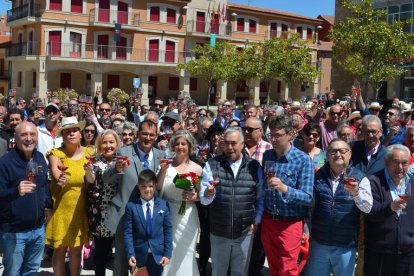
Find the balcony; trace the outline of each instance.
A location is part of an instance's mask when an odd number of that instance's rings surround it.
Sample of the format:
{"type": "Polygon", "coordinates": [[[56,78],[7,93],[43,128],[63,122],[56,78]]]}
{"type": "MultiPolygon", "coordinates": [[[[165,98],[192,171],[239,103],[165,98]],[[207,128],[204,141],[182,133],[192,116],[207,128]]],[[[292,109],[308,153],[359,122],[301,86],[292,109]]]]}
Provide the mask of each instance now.
{"type": "Polygon", "coordinates": [[[90,44],[64,43],[49,42],[47,45],[47,56],[51,58],[66,58],[92,60],[99,60],[131,62],[148,63],[158,63],[175,65],[181,63],[183,63],[190,58],[190,54],[186,52],[173,51],[153,49],[141,49],[128,47],[90,44]]]}
{"type": "Polygon", "coordinates": [[[210,35],[211,34],[216,34],[220,36],[230,36],[232,32],[232,27],[231,23],[225,24],[207,21],[195,21],[191,20],[187,22],[187,33],[194,33],[210,35]]]}
{"type": "Polygon", "coordinates": [[[7,19],[8,23],[27,17],[39,17],[40,15],[40,5],[29,6],[31,5],[29,4],[24,4],[24,5],[11,9],[7,11],[7,19]]]}
{"type": "Polygon", "coordinates": [[[7,48],[6,49],[6,56],[8,57],[23,56],[27,56],[38,55],[39,53],[39,46],[37,42],[21,42],[23,43],[12,44],[7,48]]]}
{"type": "Polygon", "coordinates": [[[125,25],[138,26],[139,24],[139,14],[137,13],[131,13],[123,11],[112,10],[104,9],[96,8],[98,9],[92,9],[90,12],[90,22],[96,24],[96,23],[109,24],[117,23],[125,25]]]}
{"type": "Polygon", "coordinates": [[[280,37],[285,38],[285,39],[289,37],[289,33],[287,31],[283,31],[282,33],[282,31],[270,30],[271,31],[266,31],[265,37],[267,38],[265,39],[270,39],[276,37],[280,37]]]}

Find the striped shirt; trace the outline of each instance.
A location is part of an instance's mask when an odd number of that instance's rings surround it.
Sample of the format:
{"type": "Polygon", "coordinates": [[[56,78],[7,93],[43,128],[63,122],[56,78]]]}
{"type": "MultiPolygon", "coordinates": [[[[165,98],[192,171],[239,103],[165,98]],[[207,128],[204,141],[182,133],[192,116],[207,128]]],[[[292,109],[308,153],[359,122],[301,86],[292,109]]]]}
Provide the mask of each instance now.
{"type": "Polygon", "coordinates": [[[282,156],[278,158],[274,150],[268,150],[264,153],[263,162],[270,161],[275,162],[275,177],[280,178],[283,183],[288,186],[287,192],[283,193],[274,189],[266,189],[265,198],[265,211],[272,215],[283,217],[304,217],[308,214],[308,209],[312,202],[314,177],[314,166],[310,157],[306,154],[293,146],[282,156]]]}

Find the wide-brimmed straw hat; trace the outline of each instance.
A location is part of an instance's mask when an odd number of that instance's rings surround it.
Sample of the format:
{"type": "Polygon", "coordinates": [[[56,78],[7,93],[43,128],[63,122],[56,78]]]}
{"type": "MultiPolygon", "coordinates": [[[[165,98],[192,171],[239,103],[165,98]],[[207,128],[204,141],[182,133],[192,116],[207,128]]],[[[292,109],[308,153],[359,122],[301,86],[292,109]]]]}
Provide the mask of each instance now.
{"type": "Polygon", "coordinates": [[[65,117],[62,119],[61,126],[55,133],[58,136],[62,134],[60,133],[64,130],[72,128],[79,128],[81,132],[83,130],[86,124],[86,121],[84,121],[78,122],[77,118],[75,117],[65,117]]]}
{"type": "Polygon", "coordinates": [[[381,106],[379,102],[372,102],[368,105],[368,109],[377,109],[381,110],[382,108],[382,104],[381,106]]]}
{"type": "Polygon", "coordinates": [[[361,116],[360,111],[355,111],[353,112],[352,112],[348,118],[349,122],[350,121],[356,118],[361,118],[361,116]]]}

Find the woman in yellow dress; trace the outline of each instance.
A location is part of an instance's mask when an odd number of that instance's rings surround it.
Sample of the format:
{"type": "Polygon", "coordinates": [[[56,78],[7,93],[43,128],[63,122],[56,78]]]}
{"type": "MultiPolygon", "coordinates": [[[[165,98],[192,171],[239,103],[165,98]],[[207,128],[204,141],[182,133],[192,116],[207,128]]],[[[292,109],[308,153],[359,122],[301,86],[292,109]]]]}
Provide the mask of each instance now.
{"type": "Polygon", "coordinates": [[[69,247],[69,264],[71,275],[79,275],[81,270],[81,258],[82,246],[87,243],[90,237],[87,216],[87,210],[86,193],[84,181],[85,172],[84,167],[87,161],[86,156],[93,155],[93,149],[80,146],[81,132],[85,126],[85,121],[80,122],[74,117],[65,117],[62,120],[61,128],[55,133],[63,137],[63,144],[61,148],[49,150],[46,155],[49,161],[51,171],[52,181],[50,188],[54,204],[53,209],[53,215],[47,226],[46,233],[46,244],[50,245],[54,247],[54,251],[52,263],[54,274],[58,276],[65,275],[65,255],[69,247]]]}

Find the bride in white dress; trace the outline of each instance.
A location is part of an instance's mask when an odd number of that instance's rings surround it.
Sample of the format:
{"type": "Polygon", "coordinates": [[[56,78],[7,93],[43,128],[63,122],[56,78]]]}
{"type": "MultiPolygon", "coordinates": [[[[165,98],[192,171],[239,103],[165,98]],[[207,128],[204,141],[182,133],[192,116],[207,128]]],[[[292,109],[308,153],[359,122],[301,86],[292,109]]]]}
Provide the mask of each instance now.
{"type": "Polygon", "coordinates": [[[179,130],[171,137],[170,144],[170,150],[175,152],[176,155],[171,165],[160,164],[160,170],[158,176],[158,182],[157,189],[160,190],[160,197],[168,201],[170,207],[170,211],[173,227],[173,250],[172,257],[169,264],[164,269],[163,276],[175,276],[182,275],[191,276],[193,275],[198,276],[199,272],[195,257],[196,251],[196,244],[199,232],[199,220],[195,201],[199,201],[198,190],[190,192],[176,188],[173,182],[174,177],[179,174],[194,172],[201,177],[202,172],[202,168],[197,164],[193,162],[188,157],[194,152],[196,143],[191,133],[185,130],[179,130]],[[186,201],[186,210],[184,215],[178,214],[182,200],[186,201]]]}

